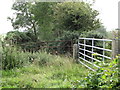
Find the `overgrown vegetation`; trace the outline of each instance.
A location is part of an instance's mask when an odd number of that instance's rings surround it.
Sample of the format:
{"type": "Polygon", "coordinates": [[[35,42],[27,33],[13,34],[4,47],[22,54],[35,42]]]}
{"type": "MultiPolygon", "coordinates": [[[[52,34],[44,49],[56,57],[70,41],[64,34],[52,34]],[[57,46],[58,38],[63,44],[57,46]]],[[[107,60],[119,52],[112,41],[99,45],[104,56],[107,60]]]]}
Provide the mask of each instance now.
{"type": "Polygon", "coordinates": [[[82,65],[74,63],[72,58],[67,56],[60,56],[48,54],[47,52],[36,52],[34,53],[24,52],[22,53],[12,53],[6,56],[6,60],[2,63],[5,70],[2,71],[2,87],[5,88],[48,88],[90,88],[94,89],[101,88],[120,88],[119,83],[120,85],[119,78],[119,66],[118,61],[119,63],[119,57],[118,57],[112,61],[108,61],[110,62],[104,64],[102,63],[98,63],[99,66],[103,68],[98,69],[96,72],[90,71],[82,65]],[[21,60],[25,62],[20,62],[21,60]]]}
{"type": "MultiPolygon", "coordinates": [[[[2,71],[2,88],[88,88],[92,89],[105,88],[115,88],[119,89],[120,87],[119,85],[120,83],[118,79],[120,74],[118,70],[119,66],[118,62],[119,62],[120,58],[118,57],[112,61],[107,60],[109,61],[105,64],[99,62],[99,66],[103,67],[94,72],[90,71],[86,68],[80,64],[75,63],[73,59],[70,57],[72,52],[71,52],[73,44],[77,42],[78,37],[95,38],[107,38],[108,36],[106,30],[97,17],[99,15],[98,11],[91,8],[91,4],[84,2],[78,2],[80,3],[72,2],[61,2],[63,3],[58,2],[54,3],[50,2],[33,2],[35,3],[27,2],[26,3],[20,2],[15,2],[12,8],[15,12],[15,17],[11,18],[11,17],[8,18],[11,22],[13,26],[16,31],[11,31],[7,33],[5,39],[3,40],[0,39],[0,56],[2,59],[0,58],[2,69],[0,72],[2,71]],[[51,40],[60,41],[64,42],[57,42],[49,43],[44,41],[53,41],[51,40]],[[55,53],[50,54],[50,51],[55,51],[55,53]],[[49,47],[55,46],[55,48],[46,48],[49,47]],[[18,30],[23,30],[22,32],[18,30]]],[[[95,44],[102,48],[102,43],[95,42],[95,44]]],[[[111,46],[108,42],[106,48],[110,48],[111,46]]],[[[98,50],[99,53],[102,53],[103,51],[98,50]]],[[[91,41],[86,43],[91,44],[91,41]]],[[[94,52],[98,52],[95,49],[94,52]]]]}
{"type": "MultiPolygon", "coordinates": [[[[103,26],[98,18],[95,18],[99,15],[98,11],[93,9],[91,4],[84,2],[80,1],[82,2],[66,2],[62,3],[56,2],[33,2],[35,3],[28,2],[22,3],[24,2],[18,2],[14,3],[12,9],[16,12],[14,13],[16,16],[11,18],[11,17],[8,18],[11,22],[14,29],[19,31],[15,31],[9,32],[8,31],[6,39],[8,42],[9,43],[16,44],[29,51],[30,51],[31,48],[36,51],[40,49],[40,42],[55,40],[72,40],[73,44],[74,43],[78,40],[75,39],[78,38],[83,32],[88,31],[94,31],[99,28],[103,26]],[[19,32],[22,28],[23,32],[19,32]],[[38,44],[39,41],[39,46],[38,44]]],[[[64,43],[66,44],[57,43],[53,43],[49,45],[56,46],[62,45],[58,51],[59,52],[63,50],[63,51],[68,52],[68,49],[64,49],[69,47],[65,47],[65,46],[69,46],[69,42],[64,43]]],[[[56,48],[51,48],[54,50],[56,50],[56,48]]]]}
{"type": "Polygon", "coordinates": [[[26,52],[25,54],[23,51],[19,51],[18,48],[14,47],[6,46],[7,47],[3,47],[2,58],[2,69],[7,70],[13,69],[13,68],[17,67],[21,67],[28,63],[29,60],[27,59],[29,59],[28,55],[29,57],[29,53],[26,52]]]}
{"type": "MultiPolygon", "coordinates": [[[[35,53],[31,54],[31,61],[29,61],[29,63],[24,65],[23,67],[16,68],[14,67],[13,69],[7,70],[2,71],[2,87],[5,88],[71,88],[72,86],[71,82],[72,83],[75,80],[81,80],[81,78],[86,76],[89,70],[84,67],[84,66],[73,63],[73,59],[69,57],[60,56],[52,55],[48,54],[44,52],[39,52],[41,53],[35,53]]],[[[25,53],[21,55],[27,54],[28,56],[29,54],[30,53],[25,53]]],[[[18,60],[20,59],[15,59],[18,60]]]]}
{"type": "Polygon", "coordinates": [[[102,64],[104,63],[99,63],[99,66],[102,68],[99,68],[96,72],[92,72],[88,74],[89,75],[81,80],[75,82],[74,84],[75,86],[73,87],[78,88],[89,88],[94,89],[107,88],[120,89],[120,80],[119,82],[120,77],[119,74],[120,76],[119,67],[119,63],[120,57],[116,56],[118,57],[112,61],[111,61],[107,63],[106,63],[102,64]]]}

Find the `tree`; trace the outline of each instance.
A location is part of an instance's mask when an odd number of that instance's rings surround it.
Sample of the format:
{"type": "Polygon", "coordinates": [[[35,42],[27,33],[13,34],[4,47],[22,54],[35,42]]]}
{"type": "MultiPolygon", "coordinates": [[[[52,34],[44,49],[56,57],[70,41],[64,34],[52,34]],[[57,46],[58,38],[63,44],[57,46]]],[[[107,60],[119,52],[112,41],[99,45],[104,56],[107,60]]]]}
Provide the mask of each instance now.
{"type": "Polygon", "coordinates": [[[20,28],[27,30],[32,31],[34,35],[36,38],[36,39],[40,38],[39,39],[47,40],[53,37],[50,36],[61,36],[63,32],[63,30],[73,31],[77,31],[81,32],[91,30],[95,30],[100,26],[100,22],[98,18],[97,20],[96,17],[98,14],[98,12],[97,11],[92,9],[90,4],[83,2],[75,3],[77,2],[65,2],[59,3],[43,2],[27,3],[29,2],[24,3],[20,2],[14,4],[12,9],[16,11],[15,13],[16,17],[14,18],[9,18],[11,21],[14,28],[15,29],[22,29],[20,28]],[[55,35],[52,34],[54,33],[55,35]]]}
{"type": "MultiPolygon", "coordinates": [[[[52,19],[52,15],[53,11],[52,10],[52,6],[56,4],[57,3],[41,2],[30,3],[26,2],[24,3],[22,2],[16,2],[18,3],[14,3],[13,7],[11,8],[17,12],[13,13],[17,16],[14,18],[9,18],[11,17],[7,18],[10,19],[15,30],[16,29],[20,29],[32,31],[34,35],[35,38],[36,36],[36,40],[42,35],[46,32],[49,33],[51,31],[52,27],[52,22],[51,24],[52,19]]],[[[48,35],[43,35],[46,36],[48,35]]]]}
{"type": "Polygon", "coordinates": [[[56,31],[59,27],[60,32],[62,32],[62,30],[77,31],[82,32],[84,31],[95,30],[100,27],[100,23],[99,19],[96,18],[99,13],[95,10],[92,9],[90,4],[83,2],[75,3],[77,2],[65,2],[63,3],[59,3],[55,6],[54,11],[54,15],[56,27],[57,28],[56,31]]]}
{"type": "Polygon", "coordinates": [[[52,2],[53,3],[49,2],[38,2],[34,4],[33,9],[34,10],[32,10],[35,16],[35,20],[38,21],[38,26],[39,24],[38,30],[39,28],[38,32],[39,36],[38,37],[43,40],[48,40],[52,39],[53,33],[54,24],[53,19],[54,19],[53,17],[53,13],[54,11],[53,10],[54,6],[58,3],[52,2]]]}
{"type": "Polygon", "coordinates": [[[10,19],[13,27],[15,28],[13,29],[31,30],[34,34],[34,38],[35,36],[37,40],[37,21],[35,19],[34,13],[33,15],[31,8],[32,8],[32,3],[29,3],[25,2],[27,3],[20,2],[16,2],[15,4],[14,2],[12,9],[16,11],[15,13],[14,13],[16,17],[12,18],[9,17],[8,19],[10,19]]]}

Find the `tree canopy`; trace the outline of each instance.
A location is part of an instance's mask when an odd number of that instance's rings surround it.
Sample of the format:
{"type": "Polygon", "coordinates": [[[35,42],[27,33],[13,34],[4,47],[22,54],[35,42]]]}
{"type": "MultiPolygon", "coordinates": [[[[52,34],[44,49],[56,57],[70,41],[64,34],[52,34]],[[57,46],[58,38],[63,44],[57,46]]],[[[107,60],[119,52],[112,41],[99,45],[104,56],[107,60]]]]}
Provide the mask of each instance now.
{"type": "Polygon", "coordinates": [[[49,36],[48,39],[52,34],[61,35],[58,33],[62,33],[63,30],[72,31],[77,31],[81,32],[86,31],[95,30],[100,27],[100,23],[99,19],[96,18],[99,13],[96,10],[92,9],[90,4],[89,3],[81,2],[64,2],[60,3],[54,2],[39,2],[31,3],[25,2],[27,3],[18,2],[20,3],[14,3],[12,9],[16,11],[14,14],[17,16],[13,18],[9,18],[11,21],[14,28],[15,29],[23,29],[28,31],[32,31],[36,38],[41,38],[46,36],[47,38],[47,34],[49,36]]]}
{"type": "Polygon", "coordinates": [[[79,2],[69,2],[65,3],[58,3],[54,9],[54,15],[57,26],[61,29],[66,30],[75,31],[73,30],[82,32],[84,31],[95,30],[100,27],[100,23],[99,19],[96,18],[99,13],[95,10],[92,9],[90,4],[83,2],[77,3],[79,2]]]}
{"type": "Polygon", "coordinates": [[[18,3],[14,3],[12,9],[16,12],[14,13],[15,17],[11,18],[10,16],[8,19],[11,20],[12,26],[13,26],[15,30],[23,30],[23,32],[15,31],[17,32],[11,32],[7,34],[7,36],[18,41],[16,42],[23,42],[24,44],[29,42],[36,43],[34,42],[53,40],[74,40],[78,37],[84,32],[92,31],[94,30],[98,30],[100,29],[97,29],[101,27],[101,23],[99,19],[96,17],[99,15],[98,11],[94,10],[91,5],[91,4],[84,2],[24,2],[26,3],[20,2],[16,2],[18,3]]]}

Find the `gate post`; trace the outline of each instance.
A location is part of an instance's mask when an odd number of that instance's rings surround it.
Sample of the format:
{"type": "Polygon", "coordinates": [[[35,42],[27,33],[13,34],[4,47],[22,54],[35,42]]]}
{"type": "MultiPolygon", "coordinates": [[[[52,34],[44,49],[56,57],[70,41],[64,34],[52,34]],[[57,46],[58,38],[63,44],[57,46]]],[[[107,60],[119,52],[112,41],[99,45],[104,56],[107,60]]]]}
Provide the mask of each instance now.
{"type": "Polygon", "coordinates": [[[75,62],[78,62],[78,44],[74,44],[73,47],[73,58],[75,62]]]}
{"type": "Polygon", "coordinates": [[[112,32],[113,36],[112,47],[112,58],[115,58],[116,56],[116,55],[120,54],[120,30],[116,30],[112,32]]]}

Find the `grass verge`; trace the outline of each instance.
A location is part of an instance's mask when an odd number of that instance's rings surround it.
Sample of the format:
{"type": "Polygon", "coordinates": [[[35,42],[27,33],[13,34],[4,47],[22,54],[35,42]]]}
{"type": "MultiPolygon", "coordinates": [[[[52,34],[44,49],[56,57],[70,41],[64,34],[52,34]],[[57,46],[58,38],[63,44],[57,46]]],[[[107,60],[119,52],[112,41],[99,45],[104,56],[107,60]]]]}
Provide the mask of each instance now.
{"type": "MultiPolygon", "coordinates": [[[[21,68],[15,68],[11,70],[3,70],[2,73],[2,88],[70,88],[74,87],[74,81],[79,80],[81,80],[81,78],[86,77],[89,71],[88,69],[87,69],[83,66],[79,64],[73,63],[73,60],[69,57],[64,57],[49,55],[46,54],[46,57],[43,58],[42,54],[40,59],[45,60],[48,58],[49,61],[48,61],[42,65],[40,64],[39,64],[41,60],[36,60],[31,64],[28,65],[21,68]]],[[[43,55],[45,56],[45,52],[43,55]]]]}

